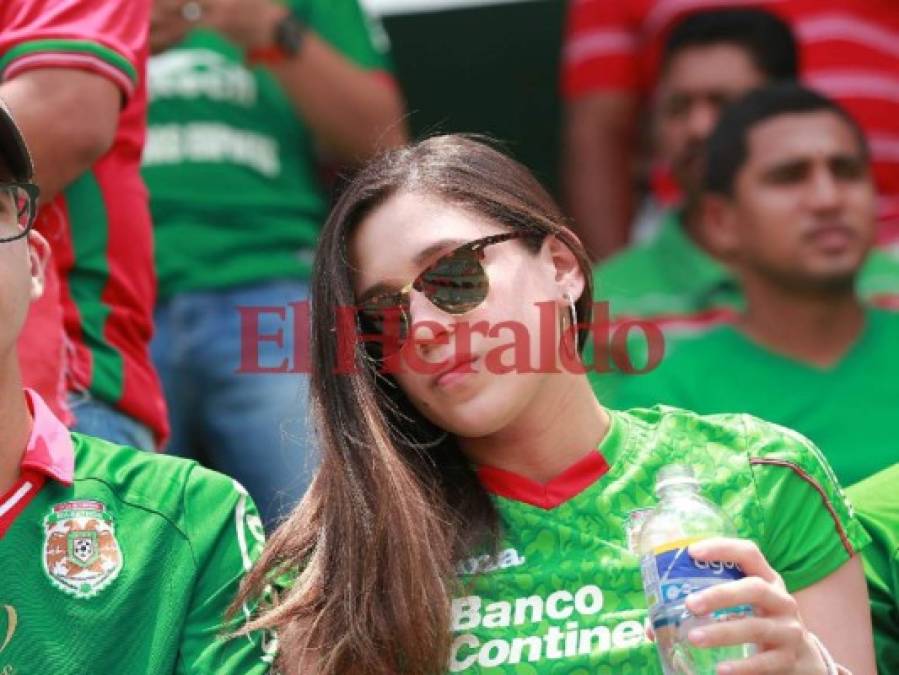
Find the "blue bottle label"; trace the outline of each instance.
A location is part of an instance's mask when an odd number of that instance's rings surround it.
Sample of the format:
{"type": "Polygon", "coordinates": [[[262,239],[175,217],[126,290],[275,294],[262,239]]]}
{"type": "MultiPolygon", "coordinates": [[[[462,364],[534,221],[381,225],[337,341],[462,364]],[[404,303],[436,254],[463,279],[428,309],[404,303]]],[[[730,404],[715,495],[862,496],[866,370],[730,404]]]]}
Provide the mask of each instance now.
{"type": "MultiPolygon", "coordinates": [[[[737,563],[721,561],[708,562],[697,560],[688,554],[686,547],[695,540],[684,540],[666,544],[655,549],[653,553],[645,555],[641,565],[647,596],[650,606],[663,605],[680,605],[690,594],[715,585],[744,578],[746,574],[737,563]]],[[[717,619],[735,618],[750,613],[751,609],[747,605],[715,611],[712,616],[717,619]]]]}

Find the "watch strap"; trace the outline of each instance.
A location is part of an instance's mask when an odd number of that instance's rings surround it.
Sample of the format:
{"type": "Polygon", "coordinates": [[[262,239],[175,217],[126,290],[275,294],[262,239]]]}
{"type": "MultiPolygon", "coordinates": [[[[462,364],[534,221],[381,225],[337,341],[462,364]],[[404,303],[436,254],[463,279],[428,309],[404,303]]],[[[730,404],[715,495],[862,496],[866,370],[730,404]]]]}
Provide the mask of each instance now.
{"type": "Polygon", "coordinates": [[[271,43],[262,47],[253,48],[247,51],[246,56],[247,61],[252,64],[261,64],[272,65],[282,63],[296,56],[301,48],[306,27],[292,12],[288,12],[275,23],[271,43]]]}

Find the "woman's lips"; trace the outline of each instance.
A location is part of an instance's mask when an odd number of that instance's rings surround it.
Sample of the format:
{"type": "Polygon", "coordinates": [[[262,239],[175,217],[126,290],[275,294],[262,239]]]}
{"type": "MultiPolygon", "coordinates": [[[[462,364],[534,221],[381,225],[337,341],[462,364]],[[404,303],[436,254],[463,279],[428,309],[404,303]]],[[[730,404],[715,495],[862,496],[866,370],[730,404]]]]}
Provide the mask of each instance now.
{"type": "Polygon", "coordinates": [[[442,388],[447,388],[473,374],[477,372],[472,365],[477,361],[477,357],[470,356],[455,359],[449,366],[435,377],[433,385],[442,388]]]}

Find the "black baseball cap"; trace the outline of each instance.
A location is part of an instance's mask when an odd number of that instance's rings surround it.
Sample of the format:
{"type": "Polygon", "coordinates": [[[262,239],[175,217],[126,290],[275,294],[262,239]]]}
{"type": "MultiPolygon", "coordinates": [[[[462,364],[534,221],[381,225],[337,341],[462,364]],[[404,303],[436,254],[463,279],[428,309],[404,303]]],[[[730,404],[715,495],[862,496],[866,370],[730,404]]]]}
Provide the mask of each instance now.
{"type": "Polygon", "coordinates": [[[31,181],[33,174],[33,163],[23,137],[9,109],[1,98],[0,101],[0,160],[7,173],[16,181],[25,182],[31,181]]]}

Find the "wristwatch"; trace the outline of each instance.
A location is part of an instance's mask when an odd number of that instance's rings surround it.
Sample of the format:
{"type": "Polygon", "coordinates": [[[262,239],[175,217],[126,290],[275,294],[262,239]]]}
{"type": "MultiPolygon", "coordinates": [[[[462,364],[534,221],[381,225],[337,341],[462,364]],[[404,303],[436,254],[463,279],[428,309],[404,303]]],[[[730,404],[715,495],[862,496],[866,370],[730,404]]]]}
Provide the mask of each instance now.
{"type": "Polygon", "coordinates": [[[251,49],[247,53],[247,59],[250,63],[277,64],[295,57],[300,52],[307,27],[292,12],[288,12],[275,24],[272,36],[272,43],[264,47],[251,49]]]}

